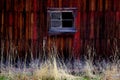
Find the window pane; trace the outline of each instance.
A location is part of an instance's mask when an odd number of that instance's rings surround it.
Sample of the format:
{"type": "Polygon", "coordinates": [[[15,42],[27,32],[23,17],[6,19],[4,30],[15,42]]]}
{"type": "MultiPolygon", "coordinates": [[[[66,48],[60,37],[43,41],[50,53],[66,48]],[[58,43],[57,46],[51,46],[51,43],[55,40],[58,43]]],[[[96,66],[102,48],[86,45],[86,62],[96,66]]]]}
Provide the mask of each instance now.
{"type": "Polygon", "coordinates": [[[62,19],[74,19],[72,12],[62,12],[62,19]]]}
{"type": "Polygon", "coordinates": [[[73,21],[62,21],[62,27],[73,27],[73,21]]]}
{"type": "Polygon", "coordinates": [[[60,21],[51,21],[51,27],[61,27],[62,26],[62,22],[60,21]]]}
{"type": "Polygon", "coordinates": [[[51,19],[55,19],[60,20],[61,18],[61,13],[59,12],[52,12],[51,15],[51,19]]]}

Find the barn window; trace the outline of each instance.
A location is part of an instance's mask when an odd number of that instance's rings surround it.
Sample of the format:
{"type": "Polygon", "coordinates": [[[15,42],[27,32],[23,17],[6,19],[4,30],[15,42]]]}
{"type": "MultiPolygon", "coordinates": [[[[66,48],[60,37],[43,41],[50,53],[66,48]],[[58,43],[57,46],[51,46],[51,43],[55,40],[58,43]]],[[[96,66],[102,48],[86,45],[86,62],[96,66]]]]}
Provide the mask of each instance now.
{"type": "Polygon", "coordinates": [[[75,25],[75,12],[71,9],[51,9],[48,11],[48,15],[49,19],[48,17],[49,25],[48,24],[49,28],[49,32],[51,33],[58,32],[62,33],[60,32],[76,32],[75,25]]]}

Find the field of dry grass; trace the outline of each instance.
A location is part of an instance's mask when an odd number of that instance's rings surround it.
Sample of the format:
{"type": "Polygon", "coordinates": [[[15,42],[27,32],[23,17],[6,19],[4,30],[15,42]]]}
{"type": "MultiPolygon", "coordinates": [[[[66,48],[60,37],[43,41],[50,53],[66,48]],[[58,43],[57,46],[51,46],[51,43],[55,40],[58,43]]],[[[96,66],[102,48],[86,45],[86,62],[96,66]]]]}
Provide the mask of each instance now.
{"type": "Polygon", "coordinates": [[[13,65],[12,64],[8,65],[2,64],[0,70],[0,80],[120,80],[120,67],[119,62],[117,63],[106,63],[104,67],[102,67],[102,65],[97,66],[97,67],[92,64],[92,62],[88,60],[87,62],[86,60],[84,65],[82,65],[79,60],[77,63],[77,59],[75,63],[74,61],[74,65],[75,65],[73,70],[70,69],[72,65],[70,63],[66,64],[61,62],[57,60],[56,59],[55,57],[51,57],[51,58],[46,60],[46,61],[40,63],[40,65],[39,66],[39,61],[34,61],[29,64],[29,67],[27,67],[26,68],[25,63],[19,63],[22,64],[18,67],[17,68],[13,65]]]}
{"type": "MultiPolygon", "coordinates": [[[[12,65],[7,65],[9,66],[3,65],[1,66],[0,71],[1,71],[0,76],[0,80],[120,80],[120,70],[119,66],[120,67],[119,63],[117,64],[112,63],[106,64],[106,67],[104,68],[101,66],[99,66],[99,71],[98,68],[94,66],[91,62],[87,61],[86,61],[84,66],[79,70],[76,65],[77,71],[73,73],[75,74],[72,73],[70,69],[66,68],[71,66],[67,66],[63,63],[57,61],[55,57],[52,57],[52,58],[45,61],[46,62],[41,63],[41,65],[38,65],[37,61],[32,62],[31,64],[30,62],[30,67],[23,66],[22,68],[17,68],[12,65]]],[[[78,63],[80,64],[79,61],[78,63]]],[[[78,67],[80,67],[79,65],[78,67]]]]}
{"type": "MultiPolygon", "coordinates": [[[[33,59],[31,56],[31,60],[30,63],[27,63],[27,59],[25,57],[25,60],[21,61],[20,62],[19,58],[17,62],[13,64],[14,60],[15,60],[13,56],[8,56],[8,58],[5,62],[3,56],[1,56],[0,68],[0,80],[120,80],[120,62],[117,56],[117,53],[119,53],[119,50],[116,49],[115,56],[113,57],[113,61],[111,62],[104,61],[104,60],[100,62],[96,62],[97,65],[95,65],[93,60],[94,53],[91,54],[91,48],[88,47],[87,52],[88,50],[88,54],[87,56],[83,62],[77,59],[76,59],[73,61],[72,62],[68,60],[67,62],[64,62],[64,60],[62,60],[56,55],[54,54],[57,54],[57,51],[55,47],[51,51],[51,56],[48,57],[50,58],[45,58],[45,60],[37,59],[33,59]],[[17,64],[17,68],[16,66],[17,64]]],[[[1,54],[3,54],[3,50],[1,48],[1,54]]],[[[14,50],[13,52],[15,52],[14,50]]]]}

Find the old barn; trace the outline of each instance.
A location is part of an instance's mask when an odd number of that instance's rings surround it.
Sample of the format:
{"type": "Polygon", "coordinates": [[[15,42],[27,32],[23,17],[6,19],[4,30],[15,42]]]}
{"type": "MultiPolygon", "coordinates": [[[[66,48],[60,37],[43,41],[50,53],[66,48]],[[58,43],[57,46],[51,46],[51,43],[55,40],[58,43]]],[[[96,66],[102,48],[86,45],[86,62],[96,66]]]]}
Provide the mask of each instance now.
{"type": "Polygon", "coordinates": [[[63,56],[64,57],[69,57],[74,56],[72,57],[78,58],[82,56],[83,54],[87,54],[87,50],[89,49],[97,54],[97,56],[109,57],[111,54],[118,53],[120,49],[120,0],[0,0],[0,27],[1,55],[16,55],[25,56],[26,54],[30,55],[32,51],[32,53],[35,57],[39,55],[43,55],[43,53],[50,55],[49,51],[51,51],[51,47],[56,46],[59,55],[63,56]]]}

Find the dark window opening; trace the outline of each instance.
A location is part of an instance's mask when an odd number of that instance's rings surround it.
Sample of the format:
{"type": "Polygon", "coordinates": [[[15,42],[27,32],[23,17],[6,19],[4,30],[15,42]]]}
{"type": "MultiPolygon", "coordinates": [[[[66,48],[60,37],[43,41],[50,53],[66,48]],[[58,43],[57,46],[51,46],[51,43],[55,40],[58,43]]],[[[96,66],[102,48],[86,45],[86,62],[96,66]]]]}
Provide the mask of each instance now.
{"type": "Polygon", "coordinates": [[[72,12],[62,12],[62,19],[74,19],[72,12]]]}
{"type": "Polygon", "coordinates": [[[73,21],[62,21],[63,28],[64,27],[70,27],[68,28],[73,27],[73,21]]]}

